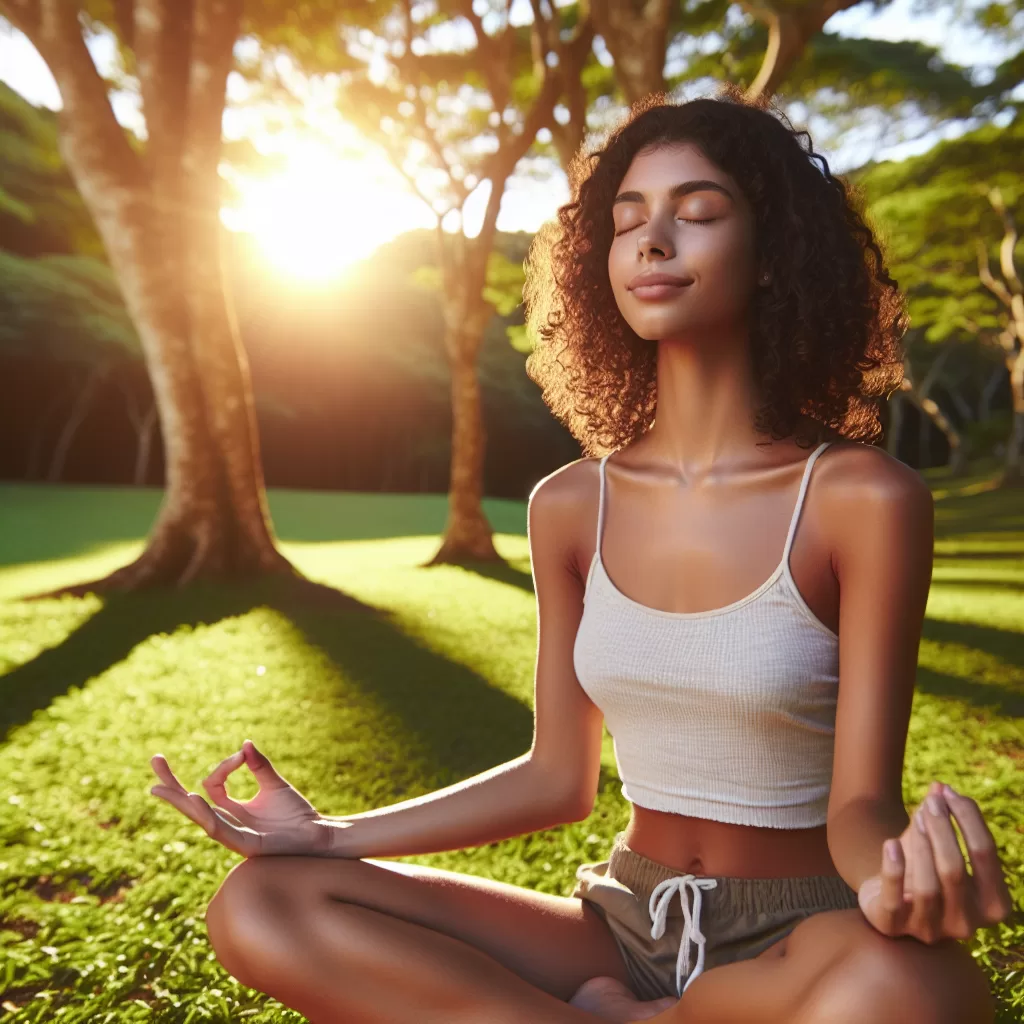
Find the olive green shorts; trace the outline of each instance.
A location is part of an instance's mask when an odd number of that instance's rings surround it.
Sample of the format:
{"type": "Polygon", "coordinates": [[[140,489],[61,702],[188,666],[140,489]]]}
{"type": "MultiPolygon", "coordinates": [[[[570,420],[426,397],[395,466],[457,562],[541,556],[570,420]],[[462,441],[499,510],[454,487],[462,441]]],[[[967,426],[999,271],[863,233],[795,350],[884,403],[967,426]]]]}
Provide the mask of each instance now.
{"type": "Polygon", "coordinates": [[[790,933],[801,920],[821,911],[858,908],[857,894],[838,875],[776,878],[704,877],[687,874],[647,858],[628,848],[619,832],[607,861],[579,865],[572,896],[586,900],[607,923],[623,957],[634,994],[643,1000],[680,995],[700,973],[716,966],[753,958],[790,933]]]}

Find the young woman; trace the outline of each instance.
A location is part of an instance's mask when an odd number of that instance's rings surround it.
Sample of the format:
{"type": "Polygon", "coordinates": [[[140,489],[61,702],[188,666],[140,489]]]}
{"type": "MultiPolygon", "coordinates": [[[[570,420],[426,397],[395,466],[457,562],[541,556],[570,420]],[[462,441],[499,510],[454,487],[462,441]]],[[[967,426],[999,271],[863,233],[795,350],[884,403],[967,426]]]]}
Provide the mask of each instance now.
{"type": "Polygon", "coordinates": [[[958,941],[1007,916],[1011,905],[991,834],[973,800],[935,782],[911,824],[901,798],[902,764],[932,558],[933,500],[918,474],[877,448],[880,401],[901,381],[902,296],[850,188],[777,112],[728,92],[676,106],[655,98],[636,108],[600,151],[576,158],[571,199],[531,251],[526,300],[538,343],[528,369],[589,455],[542,480],[530,498],[529,533],[539,612],[534,743],[525,755],[444,790],[367,813],[335,818],[319,815],[248,741],[203,782],[216,808],[181,787],[160,754],[152,762],[162,784],[152,789],[245,859],[231,871],[207,910],[210,940],[225,969],[314,1021],[535,1024],[655,1019],[666,1024],[984,1024],[994,1014],[984,976],[958,941]],[[573,895],[558,897],[452,872],[372,859],[474,846],[589,816],[598,782],[602,721],[609,723],[631,819],[605,861],[580,865],[573,895]],[[245,805],[228,798],[224,781],[243,761],[256,774],[261,792],[245,805]],[[973,871],[969,874],[951,819],[959,823],[973,871]]]}

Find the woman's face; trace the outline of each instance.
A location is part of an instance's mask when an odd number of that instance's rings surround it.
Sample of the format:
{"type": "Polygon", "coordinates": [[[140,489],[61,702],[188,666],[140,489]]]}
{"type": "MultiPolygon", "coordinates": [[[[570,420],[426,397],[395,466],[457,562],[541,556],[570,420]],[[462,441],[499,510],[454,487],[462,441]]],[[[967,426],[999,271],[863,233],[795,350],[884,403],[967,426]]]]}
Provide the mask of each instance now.
{"type": "Polygon", "coordinates": [[[638,152],[623,178],[612,207],[615,234],[608,256],[609,278],[619,310],[630,327],[644,340],[663,340],[691,336],[696,331],[725,328],[744,323],[756,276],[753,213],[735,181],[705,157],[697,145],[678,143],[638,152]],[[671,275],[676,283],[644,285],[644,277],[651,274],[671,275]]]}

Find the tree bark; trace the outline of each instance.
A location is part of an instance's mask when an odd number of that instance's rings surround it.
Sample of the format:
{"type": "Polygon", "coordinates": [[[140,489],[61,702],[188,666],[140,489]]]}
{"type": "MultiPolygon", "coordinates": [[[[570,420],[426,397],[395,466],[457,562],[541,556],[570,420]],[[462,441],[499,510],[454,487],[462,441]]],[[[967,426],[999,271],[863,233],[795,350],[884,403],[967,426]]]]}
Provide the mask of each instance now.
{"type": "Polygon", "coordinates": [[[614,61],[616,78],[621,87],[627,103],[631,105],[648,95],[665,91],[664,68],[672,4],[667,0],[593,0],[591,10],[595,31],[600,34],[614,61]]]}
{"type": "Polygon", "coordinates": [[[491,527],[482,509],[484,460],[486,441],[481,392],[477,371],[477,362],[485,330],[494,310],[480,299],[465,295],[462,302],[451,303],[446,311],[446,344],[451,372],[452,424],[448,513],[440,548],[428,564],[456,563],[468,560],[495,561],[501,560],[493,544],[491,527]]]}
{"type": "Polygon", "coordinates": [[[811,38],[819,32],[833,14],[855,5],[861,0],[812,0],[796,5],[775,0],[742,0],[742,5],[749,15],[767,25],[769,37],[765,55],[758,73],[746,94],[752,99],[763,95],[772,96],[800,58],[811,38]]]}
{"type": "MultiPolygon", "coordinates": [[[[524,115],[521,131],[515,133],[499,127],[497,148],[482,164],[479,179],[489,179],[492,185],[478,236],[469,240],[462,231],[448,240],[438,217],[436,228],[442,285],[446,348],[452,375],[452,433],[448,516],[439,550],[427,564],[501,560],[493,544],[492,529],[482,509],[484,459],[486,444],[477,362],[486,329],[495,309],[484,297],[489,259],[494,246],[497,219],[506,183],[518,163],[533,144],[539,129],[552,122],[554,107],[564,88],[563,68],[582,65],[583,51],[589,47],[592,30],[589,18],[577,26],[573,41],[560,42],[556,10],[549,21],[535,0],[531,42],[540,88],[524,115]],[[553,68],[545,58],[550,51],[559,55],[558,67],[553,68]]],[[[476,33],[483,80],[488,81],[495,110],[506,86],[488,60],[500,49],[508,55],[515,40],[514,27],[507,24],[505,32],[496,38],[488,36],[470,2],[461,7],[476,33]]],[[[418,104],[415,117],[421,134],[434,151],[444,149],[428,123],[424,107],[418,104]]],[[[406,7],[406,29],[412,36],[411,9],[406,7]]]]}
{"type": "Polygon", "coordinates": [[[136,425],[136,455],[133,473],[133,485],[140,487],[145,485],[152,448],[152,444],[157,416],[155,404],[150,406],[146,413],[136,425]]]}
{"type": "MultiPolygon", "coordinates": [[[[62,96],[60,143],[63,156],[95,222],[141,342],[152,386],[166,453],[165,497],[144,553],[134,563],[97,582],[95,589],[131,589],[148,585],[185,584],[197,578],[294,572],[274,545],[266,505],[247,368],[228,308],[221,275],[218,166],[225,87],[241,16],[241,0],[137,0],[132,27],[148,134],[145,159],[137,157],[113,113],[106,90],[82,38],[76,5],[59,0],[40,0],[35,18],[14,19],[46,60],[62,96]]],[[[22,13],[12,0],[0,0],[5,12],[22,13]]]]}

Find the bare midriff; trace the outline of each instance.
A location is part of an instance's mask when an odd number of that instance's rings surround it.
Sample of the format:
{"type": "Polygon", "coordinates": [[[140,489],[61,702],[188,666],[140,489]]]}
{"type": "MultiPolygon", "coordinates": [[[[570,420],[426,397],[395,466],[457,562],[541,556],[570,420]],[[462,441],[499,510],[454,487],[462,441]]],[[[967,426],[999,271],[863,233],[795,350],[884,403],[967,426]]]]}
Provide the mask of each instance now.
{"type": "Polygon", "coordinates": [[[746,826],[652,810],[634,804],[624,839],[627,845],[638,854],[683,872],[705,877],[772,878],[838,874],[829,852],[825,825],[801,829],[786,829],[746,826]]]}

